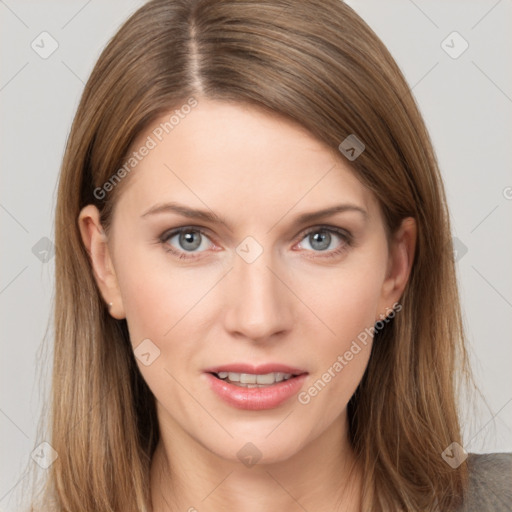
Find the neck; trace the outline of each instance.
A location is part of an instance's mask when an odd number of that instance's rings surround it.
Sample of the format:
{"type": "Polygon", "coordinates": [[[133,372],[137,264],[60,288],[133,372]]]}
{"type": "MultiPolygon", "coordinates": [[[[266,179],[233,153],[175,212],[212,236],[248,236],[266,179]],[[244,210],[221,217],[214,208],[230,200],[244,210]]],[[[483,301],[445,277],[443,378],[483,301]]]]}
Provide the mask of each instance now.
{"type": "Polygon", "coordinates": [[[270,464],[257,464],[247,467],[239,461],[227,460],[214,454],[185,433],[181,436],[161,436],[152,460],[150,477],[151,481],[152,512],[207,512],[230,511],[259,512],[263,510],[285,510],[289,511],[322,510],[356,512],[360,511],[361,470],[347,436],[348,424],[344,415],[312,442],[286,460],[270,464]]]}

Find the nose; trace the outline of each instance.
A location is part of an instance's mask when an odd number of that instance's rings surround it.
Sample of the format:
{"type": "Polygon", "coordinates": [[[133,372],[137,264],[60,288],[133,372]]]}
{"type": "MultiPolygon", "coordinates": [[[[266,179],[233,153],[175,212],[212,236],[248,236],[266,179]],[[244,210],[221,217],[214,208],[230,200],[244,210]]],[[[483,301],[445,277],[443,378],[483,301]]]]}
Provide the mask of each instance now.
{"type": "Polygon", "coordinates": [[[270,251],[264,251],[253,263],[247,263],[243,258],[236,256],[234,267],[227,277],[226,289],[227,297],[225,303],[228,305],[224,315],[225,328],[233,336],[259,342],[275,339],[278,334],[282,336],[291,330],[293,319],[294,295],[285,284],[290,279],[288,273],[272,261],[270,251]]]}

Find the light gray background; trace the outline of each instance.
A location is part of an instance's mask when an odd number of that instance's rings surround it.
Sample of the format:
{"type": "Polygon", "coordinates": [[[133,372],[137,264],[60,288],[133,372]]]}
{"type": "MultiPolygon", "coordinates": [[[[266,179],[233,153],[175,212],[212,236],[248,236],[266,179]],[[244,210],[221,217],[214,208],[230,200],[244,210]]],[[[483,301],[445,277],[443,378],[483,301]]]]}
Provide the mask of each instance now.
{"type": "MultiPolygon", "coordinates": [[[[512,383],[510,367],[512,360],[512,154],[510,150],[512,142],[512,0],[447,1],[407,0],[351,0],[347,1],[381,37],[404,72],[429,128],[445,181],[455,237],[459,240],[458,272],[465,320],[475,375],[490,408],[466,409],[465,448],[473,452],[512,451],[512,383]],[[440,43],[455,30],[470,44],[467,50],[455,60],[446,53],[440,43]]],[[[0,458],[1,462],[0,511],[15,510],[15,497],[22,487],[26,466],[35,447],[44,439],[37,438],[36,427],[51,368],[51,359],[42,360],[39,349],[48,325],[51,340],[51,308],[54,259],[43,263],[31,250],[44,237],[54,240],[53,216],[57,178],[66,139],[84,84],[102,48],[124,19],[144,2],[133,0],[96,0],[40,1],[0,0],[0,59],[1,150],[0,215],[2,239],[0,282],[0,309],[2,332],[0,383],[0,458]],[[59,45],[53,54],[44,60],[30,46],[43,30],[49,32],[59,45]],[[42,365],[49,374],[38,378],[42,365]]],[[[461,40],[444,43],[453,46],[452,53],[461,48],[461,40]]]]}

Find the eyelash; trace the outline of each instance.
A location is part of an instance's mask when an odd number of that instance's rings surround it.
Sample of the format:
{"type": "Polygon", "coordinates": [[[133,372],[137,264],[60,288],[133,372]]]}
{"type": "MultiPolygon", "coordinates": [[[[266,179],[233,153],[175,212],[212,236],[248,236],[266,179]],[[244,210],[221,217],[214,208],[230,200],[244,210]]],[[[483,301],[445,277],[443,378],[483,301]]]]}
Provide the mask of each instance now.
{"type": "MultiPolygon", "coordinates": [[[[300,235],[299,241],[303,240],[312,233],[322,232],[326,232],[337,235],[343,242],[341,246],[337,249],[326,252],[320,256],[313,256],[310,258],[332,258],[340,255],[353,245],[353,238],[351,234],[345,230],[333,226],[323,225],[318,225],[303,231],[300,235]]],[[[167,243],[171,238],[184,232],[196,232],[209,239],[208,235],[203,229],[193,226],[185,226],[163,233],[158,239],[164,246],[165,251],[172,254],[181,260],[191,260],[199,258],[201,256],[190,255],[185,252],[178,251],[167,243]]],[[[315,252],[324,252],[322,251],[312,251],[315,252]]]]}

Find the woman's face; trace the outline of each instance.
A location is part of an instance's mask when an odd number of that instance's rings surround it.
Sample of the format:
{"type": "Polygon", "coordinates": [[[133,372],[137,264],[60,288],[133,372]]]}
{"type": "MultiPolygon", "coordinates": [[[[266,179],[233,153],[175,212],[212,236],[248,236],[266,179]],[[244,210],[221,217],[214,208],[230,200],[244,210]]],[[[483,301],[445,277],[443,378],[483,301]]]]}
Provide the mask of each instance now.
{"type": "MultiPolygon", "coordinates": [[[[389,245],[377,200],[355,177],[341,154],[335,154],[306,132],[290,122],[244,105],[202,100],[168,132],[154,131],[170,117],[166,114],[134,143],[134,151],[145,145],[152,148],[138,153],[138,160],[123,186],[115,211],[105,259],[99,258],[100,250],[92,251],[97,278],[106,302],[113,302],[111,315],[126,319],[140,372],[156,398],[160,424],[168,443],[191,443],[225,459],[236,461],[248,456],[260,462],[283,461],[325,436],[336,435],[345,424],[346,406],[363,375],[370,354],[373,324],[388,314],[404,288],[412,255],[407,255],[407,233],[389,245]],[[331,208],[331,213],[300,219],[331,208]]],[[[81,215],[82,233],[98,248],[103,240],[95,229],[84,229],[98,220],[90,206],[81,215]]]]}

